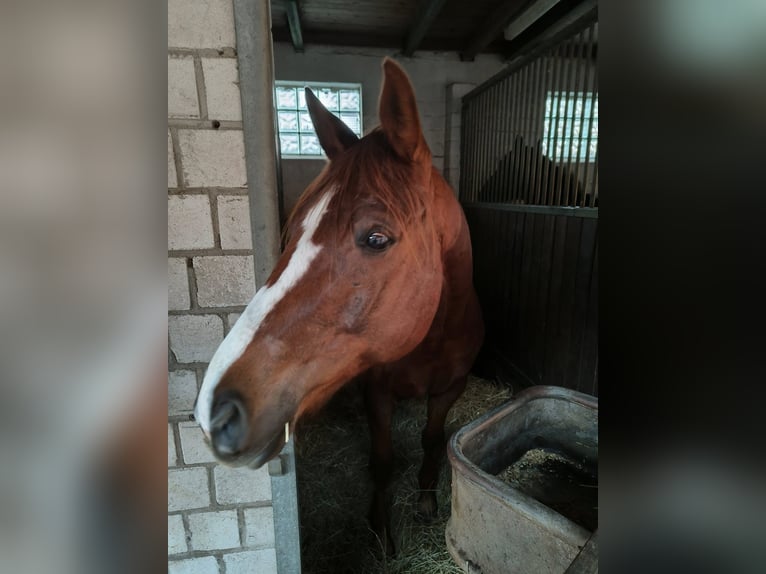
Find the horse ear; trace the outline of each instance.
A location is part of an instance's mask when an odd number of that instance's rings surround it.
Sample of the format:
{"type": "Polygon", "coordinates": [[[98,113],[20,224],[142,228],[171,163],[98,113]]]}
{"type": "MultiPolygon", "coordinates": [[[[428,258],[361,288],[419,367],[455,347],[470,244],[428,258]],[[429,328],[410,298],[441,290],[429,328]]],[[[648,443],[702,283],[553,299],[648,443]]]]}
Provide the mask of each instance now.
{"type": "Polygon", "coordinates": [[[356,143],[359,139],[350,128],[337,117],[327,110],[311,90],[305,87],[306,104],[319,141],[327,156],[331,160],[356,143]]]}
{"type": "Polygon", "coordinates": [[[430,151],[422,133],[414,90],[404,70],[393,60],[386,57],[383,62],[384,76],[383,86],[379,104],[379,116],[382,129],[391,145],[400,157],[411,160],[421,160],[430,161],[430,151]]]}

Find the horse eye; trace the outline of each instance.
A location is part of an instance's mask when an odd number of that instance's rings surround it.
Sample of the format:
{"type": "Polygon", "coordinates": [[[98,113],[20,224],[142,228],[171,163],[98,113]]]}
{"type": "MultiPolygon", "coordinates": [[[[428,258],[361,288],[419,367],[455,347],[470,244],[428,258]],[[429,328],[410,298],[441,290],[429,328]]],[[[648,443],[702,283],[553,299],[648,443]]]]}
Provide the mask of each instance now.
{"type": "Polygon", "coordinates": [[[384,234],[380,232],[371,232],[367,237],[365,243],[366,246],[374,250],[380,251],[386,248],[390,242],[390,239],[384,234]]]}

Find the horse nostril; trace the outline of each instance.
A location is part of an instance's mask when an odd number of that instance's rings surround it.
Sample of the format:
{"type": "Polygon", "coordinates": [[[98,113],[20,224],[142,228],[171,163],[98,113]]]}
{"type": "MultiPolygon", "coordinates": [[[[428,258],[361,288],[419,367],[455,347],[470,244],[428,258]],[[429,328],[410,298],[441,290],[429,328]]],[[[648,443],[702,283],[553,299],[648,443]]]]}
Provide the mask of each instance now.
{"type": "Polygon", "coordinates": [[[217,402],[213,407],[211,415],[211,440],[216,451],[221,454],[231,455],[236,454],[242,450],[242,445],[247,433],[247,419],[243,403],[237,397],[228,397],[217,402]]]}

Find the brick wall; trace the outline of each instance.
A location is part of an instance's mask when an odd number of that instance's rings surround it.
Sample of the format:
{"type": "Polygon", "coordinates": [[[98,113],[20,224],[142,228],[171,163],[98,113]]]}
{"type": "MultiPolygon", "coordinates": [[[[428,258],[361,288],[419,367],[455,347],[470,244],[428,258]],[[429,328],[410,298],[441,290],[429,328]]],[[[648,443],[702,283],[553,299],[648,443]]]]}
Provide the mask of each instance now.
{"type": "Polygon", "coordinates": [[[276,562],[270,476],[266,470],[232,469],[216,464],[197,424],[188,420],[208,361],[255,291],[253,259],[232,4],[230,0],[168,0],[168,255],[169,363],[168,386],[168,556],[170,573],[234,573],[243,572],[276,573],[276,562]]]}

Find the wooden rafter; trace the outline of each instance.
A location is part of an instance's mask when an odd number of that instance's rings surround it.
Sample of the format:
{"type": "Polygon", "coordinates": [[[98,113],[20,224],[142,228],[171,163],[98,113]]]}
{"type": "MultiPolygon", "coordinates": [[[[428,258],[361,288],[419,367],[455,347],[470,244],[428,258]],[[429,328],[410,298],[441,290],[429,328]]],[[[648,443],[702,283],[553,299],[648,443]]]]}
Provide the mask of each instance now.
{"type": "Polygon", "coordinates": [[[286,13],[292,42],[295,52],[303,52],[304,48],[303,37],[300,17],[297,0],[286,0],[285,5],[286,13]]]}
{"type": "Polygon", "coordinates": [[[408,32],[404,45],[403,54],[410,58],[418,48],[434,21],[441,11],[447,0],[423,0],[421,7],[408,32]]]}
{"type": "Polygon", "coordinates": [[[480,52],[495,39],[499,36],[513,16],[517,14],[524,5],[524,3],[517,0],[505,0],[498,5],[476,30],[476,31],[467,43],[465,48],[461,54],[461,59],[465,61],[471,61],[480,52]]]}

